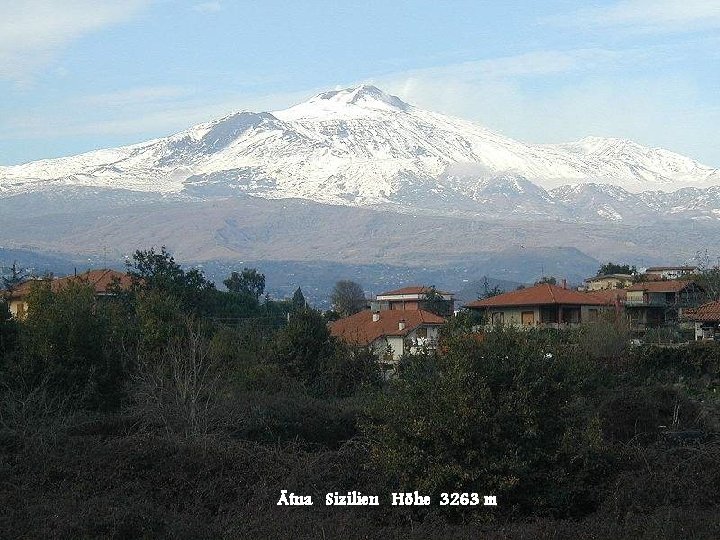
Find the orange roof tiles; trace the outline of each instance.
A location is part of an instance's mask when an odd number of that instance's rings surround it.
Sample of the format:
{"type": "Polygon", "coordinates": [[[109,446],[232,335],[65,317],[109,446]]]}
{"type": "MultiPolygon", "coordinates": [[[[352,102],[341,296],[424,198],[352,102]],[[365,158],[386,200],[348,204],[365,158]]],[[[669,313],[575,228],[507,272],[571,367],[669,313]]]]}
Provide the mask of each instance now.
{"type": "Polygon", "coordinates": [[[701,322],[708,321],[720,321],[720,301],[714,301],[702,305],[694,309],[689,309],[685,311],[685,315],[688,319],[701,322]]]}
{"type": "Polygon", "coordinates": [[[329,327],[332,335],[355,345],[367,345],[384,336],[405,336],[420,325],[441,325],[445,323],[444,319],[432,313],[422,310],[384,310],[379,312],[379,320],[373,322],[373,311],[365,310],[351,316],[330,323],[329,327]],[[400,321],[405,321],[405,328],[400,331],[399,326],[400,321]]]}
{"type": "Polygon", "coordinates": [[[601,299],[607,304],[615,304],[616,302],[623,303],[626,301],[627,294],[625,289],[600,289],[602,290],[588,291],[584,293],[593,297],[601,299]]]}
{"type": "Polygon", "coordinates": [[[132,283],[129,275],[125,273],[109,269],[101,269],[99,270],[90,270],[81,274],[75,275],[49,280],[29,280],[24,282],[13,291],[10,296],[13,298],[21,298],[29,293],[34,283],[45,281],[50,281],[51,290],[56,292],[69,283],[75,281],[82,283],[87,283],[93,286],[96,294],[102,294],[106,293],[109,287],[117,280],[122,289],[129,289],[132,283]]]}
{"type": "Polygon", "coordinates": [[[645,272],[669,271],[679,270],[682,271],[692,271],[697,270],[697,266],[659,266],[655,267],[648,267],[645,272]]]}
{"type": "Polygon", "coordinates": [[[607,301],[590,293],[584,293],[545,283],[505,293],[485,299],[473,301],[465,307],[474,308],[513,306],[548,305],[568,304],[573,305],[605,305],[607,301]]]}
{"type": "Polygon", "coordinates": [[[662,293],[665,292],[678,292],[694,282],[685,280],[669,280],[667,281],[653,281],[636,283],[624,290],[629,291],[641,291],[662,293]]]}

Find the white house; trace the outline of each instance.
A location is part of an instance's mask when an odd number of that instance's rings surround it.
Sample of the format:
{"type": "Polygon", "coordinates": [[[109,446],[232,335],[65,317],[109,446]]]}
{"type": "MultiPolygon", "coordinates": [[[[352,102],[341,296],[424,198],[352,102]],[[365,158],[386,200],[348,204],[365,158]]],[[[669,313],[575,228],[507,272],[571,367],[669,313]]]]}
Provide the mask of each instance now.
{"type": "Polygon", "coordinates": [[[380,311],[365,310],[348,317],[329,323],[331,334],[350,344],[362,347],[369,347],[376,352],[381,360],[385,362],[396,362],[403,354],[416,352],[421,347],[435,347],[439,336],[439,328],[446,322],[443,318],[430,312],[418,309],[404,310],[391,309],[380,311]]]}

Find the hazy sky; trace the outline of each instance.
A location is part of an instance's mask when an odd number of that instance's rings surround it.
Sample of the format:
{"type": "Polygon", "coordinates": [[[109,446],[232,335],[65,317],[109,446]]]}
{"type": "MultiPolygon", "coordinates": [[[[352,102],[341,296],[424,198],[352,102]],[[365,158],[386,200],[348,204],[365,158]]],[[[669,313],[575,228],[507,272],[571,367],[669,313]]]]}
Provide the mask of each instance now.
{"type": "Polygon", "coordinates": [[[260,0],[256,1],[88,0],[0,0],[0,164],[5,165],[130,143],[164,135],[241,109],[268,110],[283,108],[324,90],[370,82],[416,105],[470,119],[515,138],[533,142],[561,142],[589,135],[623,137],[683,153],[720,168],[720,0],[530,1],[378,1],[260,0]]]}

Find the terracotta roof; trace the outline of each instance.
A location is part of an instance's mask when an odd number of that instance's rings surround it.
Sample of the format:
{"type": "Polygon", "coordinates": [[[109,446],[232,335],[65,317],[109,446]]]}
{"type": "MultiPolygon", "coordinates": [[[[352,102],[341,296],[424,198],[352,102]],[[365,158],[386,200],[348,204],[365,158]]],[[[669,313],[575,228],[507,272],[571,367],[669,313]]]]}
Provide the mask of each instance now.
{"type": "Polygon", "coordinates": [[[684,280],[667,280],[663,281],[653,281],[637,283],[625,289],[627,291],[637,291],[656,292],[660,293],[667,292],[676,292],[680,291],[692,283],[692,281],[684,280]]]}
{"type": "MultiPolygon", "coordinates": [[[[376,296],[397,295],[406,295],[425,294],[431,291],[433,288],[426,286],[409,286],[400,289],[381,293],[376,296]]],[[[436,289],[436,293],[444,295],[452,294],[454,293],[450,293],[436,289]]]]}
{"type": "Polygon", "coordinates": [[[720,301],[714,301],[702,305],[694,309],[685,310],[684,315],[689,319],[695,321],[720,321],[720,301]]]}
{"type": "Polygon", "coordinates": [[[600,289],[602,290],[589,291],[582,293],[602,300],[608,305],[617,303],[615,302],[624,303],[627,296],[626,289],[600,289]]]}
{"type": "Polygon", "coordinates": [[[90,270],[81,274],[75,275],[49,280],[42,279],[25,281],[14,290],[9,297],[14,298],[21,298],[29,293],[34,283],[49,281],[52,290],[56,292],[69,283],[76,281],[82,283],[86,282],[94,287],[96,294],[104,294],[115,280],[119,280],[120,287],[123,289],[129,289],[131,285],[131,279],[128,274],[109,269],[102,269],[98,270],[90,270]]]}
{"type": "Polygon", "coordinates": [[[698,268],[695,266],[659,266],[657,267],[650,267],[646,269],[646,272],[660,271],[677,270],[695,270],[698,268]]]}
{"type": "Polygon", "coordinates": [[[377,339],[386,336],[405,336],[420,325],[442,325],[446,321],[441,317],[423,310],[414,310],[410,311],[400,310],[384,310],[379,312],[380,317],[378,321],[373,321],[373,311],[365,310],[348,317],[333,322],[328,325],[332,335],[342,339],[347,342],[359,345],[369,345],[377,339]],[[406,325],[403,331],[399,329],[399,324],[403,319],[406,325]]]}
{"type": "Polygon", "coordinates": [[[574,305],[605,305],[606,301],[589,293],[584,293],[545,283],[502,294],[485,299],[477,300],[466,305],[466,307],[475,308],[510,306],[551,305],[567,304],[574,305]]]}

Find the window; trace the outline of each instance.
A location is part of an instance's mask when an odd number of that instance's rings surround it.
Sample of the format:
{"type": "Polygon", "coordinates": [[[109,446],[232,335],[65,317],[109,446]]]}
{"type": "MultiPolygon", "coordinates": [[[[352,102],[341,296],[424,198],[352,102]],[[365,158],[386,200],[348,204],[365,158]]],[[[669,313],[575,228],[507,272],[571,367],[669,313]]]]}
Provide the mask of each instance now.
{"type": "Polygon", "coordinates": [[[492,324],[496,325],[500,325],[504,324],[504,312],[496,312],[492,313],[491,318],[492,324]]]}

